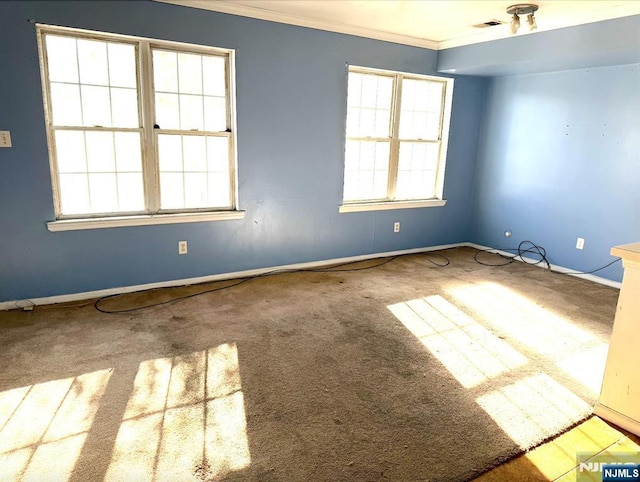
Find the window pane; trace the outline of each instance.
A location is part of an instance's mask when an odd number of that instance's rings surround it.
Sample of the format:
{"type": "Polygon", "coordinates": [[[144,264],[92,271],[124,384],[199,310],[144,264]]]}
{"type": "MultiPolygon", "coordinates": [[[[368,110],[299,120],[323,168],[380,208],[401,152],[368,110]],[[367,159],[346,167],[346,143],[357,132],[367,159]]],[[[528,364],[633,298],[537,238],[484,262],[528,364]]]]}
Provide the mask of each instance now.
{"type": "Polygon", "coordinates": [[[155,102],[156,116],[156,124],[158,124],[161,129],[179,129],[179,102],[177,94],[168,94],[156,93],[155,97],[156,103],[155,102]]]}
{"type": "Polygon", "coordinates": [[[58,169],[59,173],[81,173],[86,172],[87,167],[86,162],[84,136],[83,132],[65,131],[55,131],[56,156],[58,169]]]}
{"type": "Polygon", "coordinates": [[[378,77],[377,98],[376,107],[380,108],[389,109],[391,105],[392,100],[393,84],[393,80],[391,77],[383,76],[378,77]]]}
{"type": "Polygon", "coordinates": [[[211,207],[228,207],[230,203],[230,179],[228,138],[220,137],[193,135],[173,135],[165,134],[158,136],[158,142],[162,196],[161,205],[163,209],[202,208],[211,207]],[[184,169],[181,161],[184,153],[184,169]],[[168,174],[177,174],[174,178],[168,174]],[[211,181],[215,181],[216,185],[211,185],[211,181]]]}
{"type": "Polygon", "coordinates": [[[133,45],[111,43],[97,40],[77,39],[46,35],[49,72],[52,121],[56,126],[70,126],[139,127],[136,67],[136,51],[133,45]],[[128,88],[109,88],[110,83],[128,88]],[[58,78],[66,83],[55,82],[58,78]]]}
{"type": "Polygon", "coordinates": [[[349,73],[347,129],[347,136],[354,137],[373,137],[384,138],[390,136],[390,122],[393,85],[393,79],[387,76],[353,73],[349,73]]]}
{"type": "Polygon", "coordinates": [[[109,85],[108,69],[107,62],[107,47],[106,42],[102,41],[82,39],[78,39],[77,44],[80,75],[80,82],[83,84],[88,84],[105,86],[109,85]]]}
{"type": "Polygon", "coordinates": [[[389,161],[389,142],[353,141],[347,141],[345,152],[345,175],[344,200],[374,200],[387,198],[388,173],[389,161]]]}
{"type": "Polygon", "coordinates": [[[400,148],[398,170],[398,175],[396,189],[396,199],[428,199],[435,197],[435,182],[438,163],[439,147],[439,143],[402,142],[400,148]]]}
{"type": "Polygon", "coordinates": [[[161,172],[183,172],[182,142],[182,137],[175,135],[158,135],[159,168],[161,172]]]}
{"type": "Polygon", "coordinates": [[[435,197],[435,171],[424,171],[416,173],[410,172],[399,172],[398,174],[396,199],[401,200],[424,199],[430,199],[435,197]]]}
{"type": "Polygon", "coordinates": [[[183,130],[204,130],[203,107],[203,100],[201,96],[189,95],[180,95],[180,128],[183,130]]]}
{"type": "Polygon", "coordinates": [[[375,170],[375,143],[369,142],[360,142],[360,148],[358,169],[361,171],[371,171],[375,170]]]}
{"type": "Polygon", "coordinates": [[[426,122],[425,133],[426,139],[434,140],[439,139],[440,135],[440,112],[436,113],[428,113],[426,118],[426,122]]]}
{"type": "Polygon", "coordinates": [[[385,138],[389,137],[390,129],[390,110],[369,108],[352,108],[348,110],[347,127],[347,135],[351,137],[372,137],[385,138]]]}
{"type": "Polygon", "coordinates": [[[78,72],[76,42],[74,38],[51,35],[46,35],[45,39],[48,62],[48,66],[49,80],[53,82],[65,82],[78,83],[78,72]]]}
{"type": "Polygon", "coordinates": [[[154,88],[156,92],[169,92],[178,93],[178,78],[177,55],[176,53],[159,50],[153,50],[154,88]]]}
{"type": "Polygon", "coordinates": [[[210,173],[208,176],[208,187],[209,203],[211,207],[228,207],[231,205],[230,186],[229,174],[217,173],[210,173]]]}
{"type": "Polygon", "coordinates": [[[180,93],[195,94],[202,94],[202,69],[201,56],[193,54],[181,53],[178,56],[178,69],[179,89],[180,93]]]}
{"type": "Polygon", "coordinates": [[[61,212],[65,215],[82,214],[90,212],[89,192],[88,183],[88,178],[86,174],[60,174],[59,178],[60,190],[61,212]]]}
{"type": "Polygon", "coordinates": [[[390,125],[390,111],[382,109],[376,109],[375,114],[375,125],[374,130],[376,137],[385,137],[389,135],[390,125]]]}
{"type": "Polygon", "coordinates": [[[208,200],[207,175],[206,173],[185,173],[184,177],[185,183],[185,207],[190,208],[206,207],[209,205],[208,200]]]}
{"type": "Polygon", "coordinates": [[[114,150],[113,133],[109,132],[86,132],[87,154],[87,161],[88,171],[93,173],[102,172],[115,172],[115,159],[114,150]]]}
{"type": "Polygon", "coordinates": [[[375,109],[369,108],[364,108],[360,110],[360,119],[359,134],[365,136],[373,136],[375,132],[375,122],[376,114],[375,109]]]}
{"type": "Polygon", "coordinates": [[[378,84],[377,80],[377,76],[371,75],[363,75],[362,78],[361,96],[360,101],[360,106],[371,107],[376,107],[377,105],[378,84]]]}
{"type": "Polygon", "coordinates": [[[183,139],[184,165],[184,170],[193,172],[197,171],[201,172],[205,172],[207,168],[206,138],[203,136],[185,136],[183,139]]]}
{"type": "Polygon", "coordinates": [[[81,87],[82,99],[83,125],[92,127],[94,126],[111,127],[111,114],[109,88],[105,87],[86,86],[84,85],[81,87]]]}
{"type": "Polygon", "coordinates": [[[184,202],[183,173],[169,173],[161,172],[160,175],[161,199],[161,209],[184,209],[184,202]]]}
{"type": "Polygon", "coordinates": [[[226,78],[225,67],[226,62],[224,57],[208,56],[202,56],[203,68],[203,93],[206,95],[226,97],[225,78],[226,78]]]}
{"type": "Polygon", "coordinates": [[[140,134],[136,132],[115,132],[115,152],[116,164],[118,172],[142,172],[141,153],[140,134]]]}
{"type": "Polygon", "coordinates": [[[134,89],[116,88],[111,88],[111,108],[113,119],[113,127],[139,127],[137,94],[134,89]]]}
{"type": "Polygon", "coordinates": [[[205,55],[190,53],[175,53],[153,50],[156,108],[156,120],[161,129],[211,131],[223,132],[227,130],[226,57],[205,55]],[[162,94],[158,92],[175,92],[178,94],[162,94]]]}
{"type": "Polygon", "coordinates": [[[443,82],[411,79],[403,79],[400,124],[400,137],[406,139],[439,140],[440,130],[440,121],[443,102],[443,90],[444,86],[443,82]]]}
{"type": "Polygon", "coordinates": [[[56,131],[56,148],[60,178],[60,193],[62,214],[71,214],[105,213],[144,210],[144,187],[141,169],[140,134],[136,132],[68,131],[56,131]],[[65,172],[74,172],[79,174],[73,176],[65,172]]]}
{"type": "Polygon", "coordinates": [[[92,213],[103,213],[116,212],[118,209],[116,175],[112,173],[101,173],[97,174],[89,173],[89,182],[91,209],[92,213]]]}
{"type": "Polygon", "coordinates": [[[144,206],[143,181],[141,173],[118,173],[117,177],[119,209],[121,211],[144,211],[144,206]]]}
{"type": "Polygon", "coordinates": [[[229,172],[229,142],[227,137],[207,137],[207,164],[209,172],[229,172]]]}
{"type": "Polygon", "coordinates": [[[227,127],[226,116],[226,103],[225,98],[213,97],[204,97],[205,130],[210,131],[216,131],[220,132],[225,131],[227,127]]]}
{"type": "Polygon", "coordinates": [[[58,126],[78,126],[82,125],[82,117],[81,108],[79,87],[76,85],[52,83],[50,87],[51,100],[52,106],[53,125],[58,126]]]}
{"type": "Polygon", "coordinates": [[[109,74],[110,86],[137,88],[136,73],[135,47],[133,45],[114,43],[108,43],[109,74]]]}
{"type": "Polygon", "coordinates": [[[355,85],[349,90],[349,94],[353,96],[349,101],[350,105],[355,106],[375,108],[382,108],[389,109],[392,97],[393,83],[393,78],[388,76],[368,74],[349,74],[349,82],[353,80],[355,85]]]}

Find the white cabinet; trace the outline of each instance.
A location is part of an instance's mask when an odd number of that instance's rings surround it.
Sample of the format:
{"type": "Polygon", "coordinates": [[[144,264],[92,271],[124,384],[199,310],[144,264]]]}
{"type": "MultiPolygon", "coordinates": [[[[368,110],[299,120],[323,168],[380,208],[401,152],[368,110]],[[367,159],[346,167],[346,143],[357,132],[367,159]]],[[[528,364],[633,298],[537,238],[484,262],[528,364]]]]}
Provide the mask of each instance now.
{"type": "Polygon", "coordinates": [[[640,242],[613,247],[610,254],[621,258],[625,269],[622,285],[620,292],[599,401],[595,408],[595,414],[640,436],[640,242]]]}

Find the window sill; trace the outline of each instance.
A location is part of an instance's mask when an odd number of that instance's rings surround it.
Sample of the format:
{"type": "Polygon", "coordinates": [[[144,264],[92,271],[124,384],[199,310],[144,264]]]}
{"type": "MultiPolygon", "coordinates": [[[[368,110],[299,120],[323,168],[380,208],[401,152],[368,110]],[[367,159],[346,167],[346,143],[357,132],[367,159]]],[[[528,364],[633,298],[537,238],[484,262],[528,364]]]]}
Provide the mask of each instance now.
{"type": "Polygon", "coordinates": [[[346,203],[339,206],[339,212],[342,213],[370,211],[415,208],[438,207],[446,205],[446,200],[434,199],[429,200],[407,201],[372,202],[352,203],[346,203]]]}
{"type": "Polygon", "coordinates": [[[48,222],[47,227],[49,231],[54,232],[91,229],[152,225],[184,223],[216,221],[244,219],[245,215],[245,211],[219,211],[217,212],[161,214],[95,218],[73,219],[67,219],[48,222]]]}

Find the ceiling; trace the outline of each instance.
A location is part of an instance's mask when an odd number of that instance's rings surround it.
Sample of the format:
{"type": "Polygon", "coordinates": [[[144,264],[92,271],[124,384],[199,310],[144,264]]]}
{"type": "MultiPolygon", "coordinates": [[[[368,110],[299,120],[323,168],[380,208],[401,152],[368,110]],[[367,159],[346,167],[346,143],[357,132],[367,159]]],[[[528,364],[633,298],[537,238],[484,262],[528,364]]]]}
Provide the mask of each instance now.
{"type": "MultiPolygon", "coordinates": [[[[313,0],[155,0],[163,2],[337,32],[433,49],[442,49],[508,37],[510,16],[506,12],[506,7],[519,2],[512,0],[313,0]],[[501,25],[481,28],[474,26],[492,20],[505,22],[501,25]]],[[[522,25],[517,35],[527,35],[570,26],[633,15],[640,14],[640,0],[532,0],[540,7],[536,15],[538,29],[530,33],[523,17],[521,21],[522,25]]]]}

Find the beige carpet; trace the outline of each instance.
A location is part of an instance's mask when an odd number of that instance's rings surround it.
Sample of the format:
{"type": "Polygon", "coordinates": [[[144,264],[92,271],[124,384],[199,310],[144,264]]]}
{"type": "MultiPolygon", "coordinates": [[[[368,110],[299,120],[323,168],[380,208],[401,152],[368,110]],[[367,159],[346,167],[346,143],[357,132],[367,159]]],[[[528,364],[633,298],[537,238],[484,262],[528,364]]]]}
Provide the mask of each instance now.
{"type": "MultiPolygon", "coordinates": [[[[285,274],[258,279],[230,289],[142,311],[115,315],[97,313],[91,305],[37,307],[34,312],[0,311],[0,480],[308,481],[364,480],[368,481],[467,480],[568,427],[589,414],[598,393],[618,290],[517,263],[501,268],[480,266],[473,261],[474,249],[460,248],[441,252],[451,259],[451,265],[440,269],[429,262],[430,254],[404,256],[376,269],[354,272],[285,274]]],[[[205,289],[199,286],[130,295],[103,303],[104,308],[127,308],[205,289]]]]}

